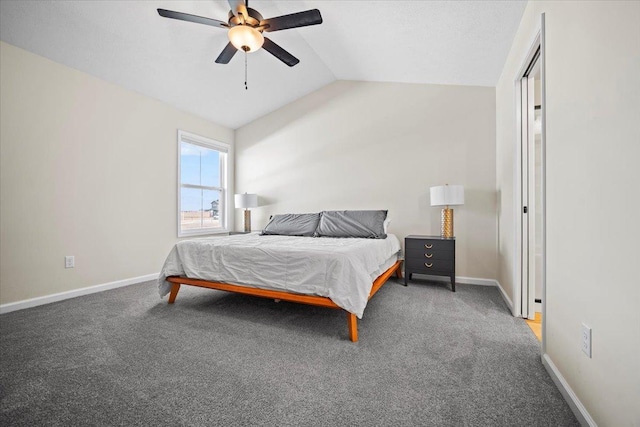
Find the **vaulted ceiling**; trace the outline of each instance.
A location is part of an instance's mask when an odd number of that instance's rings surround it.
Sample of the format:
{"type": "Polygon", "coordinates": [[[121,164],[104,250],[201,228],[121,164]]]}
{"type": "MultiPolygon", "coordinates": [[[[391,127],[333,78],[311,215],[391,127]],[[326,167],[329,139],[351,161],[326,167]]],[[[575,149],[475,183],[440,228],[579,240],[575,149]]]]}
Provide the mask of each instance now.
{"type": "Polygon", "coordinates": [[[269,33],[269,38],[300,59],[300,64],[290,68],[262,49],[248,55],[248,91],[244,87],[245,62],[243,54],[237,53],[228,65],[213,62],[229,40],[224,29],[159,17],[156,8],[163,8],[226,21],[229,8],[228,1],[203,0],[197,1],[39,1],[1,0],[0,5],[0,38],[8,43],[151,97],[224,126],[238,128],[336,80],[360,80],[365,81],[494,86],[497,82],[527,1],[341,1],[331,0],[277,1],[251,0],[249,4],[266,18],[317,8],[325,21],[320,25],[269,33]]]}

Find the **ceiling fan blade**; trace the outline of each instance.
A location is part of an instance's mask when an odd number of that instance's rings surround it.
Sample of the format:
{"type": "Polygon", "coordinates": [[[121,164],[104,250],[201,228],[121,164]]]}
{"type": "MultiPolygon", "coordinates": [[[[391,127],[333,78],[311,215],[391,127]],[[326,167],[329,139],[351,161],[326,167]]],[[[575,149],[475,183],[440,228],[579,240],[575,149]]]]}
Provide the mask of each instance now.
{"type": "Polygon", "coordinates": [[[228,2],[234,15],[237,16],[241,13],[244,19],[245,19],[249,16],[247,10],[247,8],[245,0],[228,0],[228,2]]]}
{"type": "Polygon", "coordinates": [[[225,22],[209,18],[179,12],[163,9],[157,9],[160,16],[164,17],[207,25],[217,27],[228,29],[229,25],[225,22]]]}
{"type": "Polygon", "coordinates": [[[319,9],[314,9],[305,11],[262,20],[259,26],[264,27],[264,31],[269,32],[301,27],[320,24],[323,22],[319,9]]]}
{"type": "Polygon", "coordinates": [[[275,43],[266,37],[264,37],[264,43],[262,47],[267,51],[286,64],[290,67],[292,67],[299,63],[299,59],[298,59],[285,50],[275,43]]]}
{"type": "Polygon", "coordinates": [[[229,42],[225,47],[218,57],[215,61],[216,63],[223,64],[228,64],[237,51],[237,49],[229,42]]]}

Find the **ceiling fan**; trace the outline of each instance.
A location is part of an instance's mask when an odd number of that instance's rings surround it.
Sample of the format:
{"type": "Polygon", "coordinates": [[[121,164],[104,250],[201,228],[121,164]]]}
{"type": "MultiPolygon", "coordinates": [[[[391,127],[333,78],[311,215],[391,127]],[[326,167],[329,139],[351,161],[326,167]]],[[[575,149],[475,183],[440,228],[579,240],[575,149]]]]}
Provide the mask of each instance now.
{"type": "Polygon", "coordinates": [[[228,30],[229,42],[214,62],[221,64],[228,64],[238,49],[247,53],[256,51],[262,47],[267,51],[286,64],[291,67],[299,63],[299,60],[270,39],[263,36],[262,32],[270,32],[313,25],[322,24],[322,18],[318,9],[314,9],[266,19],[256,10],[248,7],[248,0],[227,0],[231,8],[227,22],[199,16],[163,9],[157,9],[158,13],[163,17],[198,23],[228,30]]]}

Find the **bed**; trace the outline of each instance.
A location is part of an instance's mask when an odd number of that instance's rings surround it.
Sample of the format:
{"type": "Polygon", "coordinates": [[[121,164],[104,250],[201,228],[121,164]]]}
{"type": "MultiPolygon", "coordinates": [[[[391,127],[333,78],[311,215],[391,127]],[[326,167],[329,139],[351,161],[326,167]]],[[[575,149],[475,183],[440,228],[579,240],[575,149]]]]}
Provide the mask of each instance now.
{"type": "Polygon", "coordinates": [[[187,240],[177,243],[168,255],[158,280],[160,297],[169,296],[168,303],[173,305],[182,284],[239,293],[261,297],[346,310],[350,341],[358,342],[357,319],[361,319],[368,301],[393,274],[401,278],[400,242],[395,235],[389,234],[383,239],[312,237],[252,234],[246,234],[187,240]]]}

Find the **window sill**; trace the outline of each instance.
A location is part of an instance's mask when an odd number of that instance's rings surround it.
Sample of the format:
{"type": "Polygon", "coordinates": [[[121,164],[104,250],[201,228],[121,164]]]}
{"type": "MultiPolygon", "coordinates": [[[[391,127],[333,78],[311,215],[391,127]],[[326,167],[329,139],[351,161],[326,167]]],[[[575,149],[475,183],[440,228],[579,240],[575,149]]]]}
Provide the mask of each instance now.
{"type": "Polygon", "coordinates": [[[178,235],[179,238],[190,237],[197,237],[215,235],[229,234],[229,229],[207,229],[205,230],[196,230],[185,232],[179,232],[178,235]]]}

